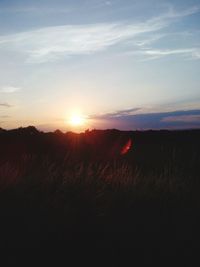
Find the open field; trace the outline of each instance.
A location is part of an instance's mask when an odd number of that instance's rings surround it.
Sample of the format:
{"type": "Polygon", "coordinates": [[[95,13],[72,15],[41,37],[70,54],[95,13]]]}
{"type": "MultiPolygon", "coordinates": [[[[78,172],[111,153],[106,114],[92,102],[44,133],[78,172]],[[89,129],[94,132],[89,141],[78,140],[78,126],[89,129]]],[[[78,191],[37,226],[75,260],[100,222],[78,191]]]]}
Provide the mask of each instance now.
{"type": "Polygon", "coordinates": [[[121,245],[130,249],[149,246],[149,254],[152,247],[159,247],[164,242],[166,246],[182,247],[186,242],[192,246],[198,239],[197,235],[200,219],[200,130],[167,132],[169,131],[123,132],[115,130],[86,132],[82,134],[64,133],[59,132],[51,133],[41,133],[32,127],[22,129],[0,132],[0,211],[1,247],[31,247],[50,248],[59,246],[63,248],[68,245],[77,247],[77,243],[84,248],[87,242],[85,237],[93,243],[92,247],[108,247],[115,254],[121,245]],[[132,140],[131,148],[125,155],[121,153],[128,140],[132,140]]]}

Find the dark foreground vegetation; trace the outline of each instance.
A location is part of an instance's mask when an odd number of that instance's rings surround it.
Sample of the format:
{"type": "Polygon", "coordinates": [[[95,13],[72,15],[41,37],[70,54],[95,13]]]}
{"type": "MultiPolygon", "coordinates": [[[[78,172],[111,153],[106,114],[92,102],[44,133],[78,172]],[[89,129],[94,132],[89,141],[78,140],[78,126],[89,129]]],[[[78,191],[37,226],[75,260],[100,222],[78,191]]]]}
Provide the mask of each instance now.
{"type": "Polygon", "coordinates": [[[0,128],[0,244],[2,248],[39,248],[43,251],[58,251],[66,258],[75,253],[73,260],[83,260],[88,254],[90,259],[95,255],[96,260],[92,266],[130,266],[124,263],[130,258],[136,263],[136,258],[141,263],[150,264],[154,256],[157,260],[161,259],[161,266],[172,266],[172,258],[177,260],[176,266],[180,266],[184,263],[188,266],[192,266],[193,254],[198,246],[199,238],[198,233],[200,225],[200,130],[176,131],[121,132],[116,130],[99,131],[95,130],[80,134],[56,132],[52,133],[43,133],[32,127],[6,131],[0,128]],[[105,255],[109,256],[112,261],[108,264],[100,262],[105,255]],[[132,143],[130,149],[123,151],[130,139],[132,143]]]}

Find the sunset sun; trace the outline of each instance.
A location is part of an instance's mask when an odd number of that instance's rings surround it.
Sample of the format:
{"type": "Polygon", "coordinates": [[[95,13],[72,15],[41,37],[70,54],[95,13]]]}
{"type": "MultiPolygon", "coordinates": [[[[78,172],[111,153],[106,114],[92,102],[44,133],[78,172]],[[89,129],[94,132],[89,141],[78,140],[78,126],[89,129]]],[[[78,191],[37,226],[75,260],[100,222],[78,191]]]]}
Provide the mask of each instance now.
{"type": "Polygon", "coordinates": [[[70,121],[69,121],[71,125],[75,127],[82,126],[84,125],[86,120],[84,116],[79,114],[75,114],[70,117],[70,121]]]}

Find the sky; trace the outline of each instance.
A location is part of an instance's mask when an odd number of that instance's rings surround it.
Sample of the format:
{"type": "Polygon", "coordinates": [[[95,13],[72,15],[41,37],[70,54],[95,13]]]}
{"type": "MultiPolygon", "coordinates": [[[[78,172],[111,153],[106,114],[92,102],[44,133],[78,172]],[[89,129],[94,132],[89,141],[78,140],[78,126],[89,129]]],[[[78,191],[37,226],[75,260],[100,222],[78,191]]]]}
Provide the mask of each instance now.
{"type": "Polygon", "coordinates": [[[0,127],[7,129],[32,125],[44,131],[51,131],[58,128],[64,131],[73,130],[118,128],[124,130],[147,129],[165,129],[200,128],[200,0],[175,0],[171,1],[161,0],[41,0],[0,0],[0,127]],[[70,123],[70,117],[77,113],[85,118],[84,125],[74,128],[70,123]]]}

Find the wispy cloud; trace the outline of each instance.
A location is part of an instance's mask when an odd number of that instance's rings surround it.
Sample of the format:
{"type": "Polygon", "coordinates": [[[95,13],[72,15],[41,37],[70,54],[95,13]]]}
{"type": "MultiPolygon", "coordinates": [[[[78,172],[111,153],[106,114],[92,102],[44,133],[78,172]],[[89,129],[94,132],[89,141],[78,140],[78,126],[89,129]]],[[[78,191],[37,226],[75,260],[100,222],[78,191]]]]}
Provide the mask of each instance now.
{"type": "Polygon", "coordinates": [[[142,36],[139,38],[133,41],[132,44],[142,48],[144,48],[150,45],[151,45],[156,42],[162,38],[166,36],[166,34],[162,33],[154,33],[153,35],[143,36],[142,36]]]}
{"type": "Polygon", "coordinates": [[[163,56],[167,55],[180,54],[191,53],[195,50],[193,49],[176,49],[174,50],[148,50],[144,51],[145,54],[153,56],[163,56]]]}
{"type": "Polygon", "coordinates": [[[200,10],[200,5],[197,5],[189,7],[186,9],[179,10],[175,10],[173,5],[170,5],[167,12],[158,16],[155,18],[154,19],[154,20],[175,19],[184,17],[192,15],[198,13],[200,10]]]}
{"type": "Polygon", "coordinates": [[[104,128],[105,127],[112,128],[114,127],[125,130],[146,129],[154,129],[187,128],[200,128],[200,110],[199,109],[195,110],[182,110],[176,111],[164,112],[144,113],[140,111],[142,113],[129,114],[126,110],[114,113],[113,114],[118,114],[117,116],[113,115],[110,113],[94,116],[93,119],[96,119],[96,123],[100,128],[102,124],[104,128]]]}
{"type": "Polygon", "coordinates": [[[8,107],[6,108],[12,107],[10,104],[6,103],[0,103],[0,107],[8,107]]]}
{"type": "Polygon", "coordinates": [[[116,118],[126,116],[132,115],[136,113],[136,112],[140,110],[140,108],[133,108],[129,109],[121,110],[109,113],[102,114],[98,114],[90,116],[90,119],[101,119],[116,118]]]}
{"type": "Polygon", "coordinates": [[[14,93],[21,90],[21,88],[12,86],[2,86],[4,87],[0,87],[0,93],[14,93]]]}
{"type": "Polygon", "coordinates": [[[62,26],[42,28],[38,30],[5,36],[0,36],[0,46],[6,48],[23,53],[27,54],[29,61],[34,62],[44,62],[56,59],[60,57],[72,55],[88,54],[104,50],[123,41],[130,39],[139,34],[158,30],[161,26],[152,24],[144,23],[136,25],[124,24],[113,24],[106,23],[100,24],[79,26],[75,25],[71,26],[62,26]]]}
{"type": "Polygon", "coordinates": [[[185,115],[173,116],[169,116],[162,119],[162,122],[181,122],[185,123],[196,122],[200,122],[200,114],[198,115],[185,115]]]}
{"type": "Polygon", "coordinates": [[[185,56],[189,58],[198,59],[200,59],[200,48],[186,48],[184,49],[155,49],[157,50],[152,49],[140,51],[139,53],[144,55],[148,57],[145,58],[145,60],[150,60],[157,59],[168,56],[176,55],[185,56]]]}
{"type": "Polygon", "coordinates": [[[200,47],[199,49],[195,49],[192,54],[192,57],[195,59],[200,59],[200,47]]]}
{"type": "MultiPolygon", "coordinates": [[[[68,56],[74,55],[89,54],[105,50],[112,46],[135,39],[135,44],[141,47],[141,43],[137,43],[136,37],[148,33],[156,32],[166,27],[175,20],[194,14],[200,11],[199,7],[192,7],[192,8],[178,12],[171,9],[163,15],[152,18],[143,22],[133,23],[108,23],[84,25],[67,25],[51,27],[47,27],[39,29],[10,35],[0,36],[0,50],[3,49],[21,53],[25,55],[27,62],[38,63],[52,61],[68,56]]],[[[171,52],[153,51],[144,51],[148,56],[148,53],[153,53],[160,56],[171,52]]],[[[159,38],[157,34],[157,37],[151,37],[151,40],[145,40],[146,43],[155,41],[154,39],[159,38]]],[[[199,53],[197,52],[193,54],[199,57],[199,53]]],[[[182,53],[177,51],[176,51],[176,53],[182,53]]]]}

